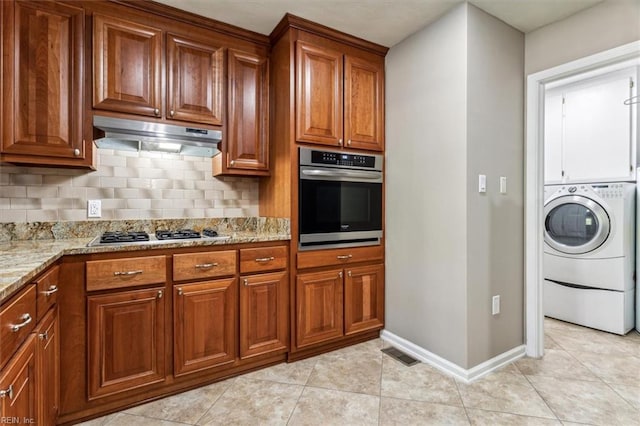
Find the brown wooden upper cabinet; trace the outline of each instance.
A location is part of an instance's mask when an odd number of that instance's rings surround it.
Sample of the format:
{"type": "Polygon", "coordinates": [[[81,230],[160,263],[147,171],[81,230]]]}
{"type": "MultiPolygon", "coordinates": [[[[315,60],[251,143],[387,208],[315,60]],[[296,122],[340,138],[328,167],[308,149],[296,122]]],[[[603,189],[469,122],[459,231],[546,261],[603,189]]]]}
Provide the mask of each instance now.
{"type": "Polygon", "coordinates": [[[161,113],[161,69],[162,31],[156,28],[112,17],[95,14],[94,18],[93,57],[94,55],[93,108],[133,114],[159,117],[161,113]]]}
{"type": "Polygon", "coordinates": [[[269,73],[268,58],[256,54],[229,49],[228,56],[228,123],[227,130],[222,147],[221,167],[218,167],[220,173],[248,172],[248,174],[263,175],[268,174],[269,168],[269,146],[268,142],[269,126],[269,73]]]}
{"type": "Polygon", "coordinates": [[[384,106],[384,57],[374,61],[345,54],[338,50],[301,41],[296,41],[296,140],[302,142],[367,150],[382,151],[384,147],[384,132],[383,128],[384,106]]]}
{"type": "Polygon", "coordinates": [[[223,122],[225,53],[223,48],[206,42],[170,33],[166,34],[166,62],[163,62],[162,38],[164,33],[161,29],[109,16],[94,15],[94,109],[148,116],[163,117],[167,119],[221,126],[223,122]],[[162,104],[163,83],[166,79],[166,108],[162,104]],[[163,63],[166,63],[167,76],[163,76],[163,63]]]}
{"type": "Polygon", "coordinates": [[[18,164],[30,164],[46,166],[92,167],[92,141],[84,136],[83,84],[84,78],[84,10],[78,7],[54,2],[42,2],[2,1],[0,5],[2,20],[2,88],[0,95],[2,102],[0,125],[0,160],[18,164]]]}

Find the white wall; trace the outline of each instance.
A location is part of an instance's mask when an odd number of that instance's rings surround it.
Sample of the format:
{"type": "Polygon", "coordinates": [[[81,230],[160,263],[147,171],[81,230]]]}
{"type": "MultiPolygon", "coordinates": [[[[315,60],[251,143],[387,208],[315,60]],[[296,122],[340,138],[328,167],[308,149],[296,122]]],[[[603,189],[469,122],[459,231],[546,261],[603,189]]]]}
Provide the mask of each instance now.
{"type": "Polygon", "coordinates": [[[524,157],[523,147],[524,83],[524,34],[474,6],[469,4],[468,20],[467,133],[467,248],[468,252],[467,275],[468,367],[472,367],[524,343],[523,305],[524,295],[523,169],[524,157]],[[493,295],[501,295],[501,313],[493,317],[491,311],[491,299],[493,295]],[[478,193],[478,173],[487,175],[487,193],[478,193]],[[499,193],[499,176],[507,176],[507,194],[499,193]]]}
{"type": "Polygon", "coordinates": [[[467,280],[466,267],[466,190],[467,184],[466,159],[466,5],[462,4],[436,22],[391,48],[386,58],[386,206],[386,329],[458,365],[466,365],[466,284],[467,280]]]}
{"type": "Polygon", "coordinates": [[[526,75],[539,71],[634,41],[640,40],[640,0],[605,0],[604,2],[562,20],[526,34],[525,41],[525,69],[526,75]]]}

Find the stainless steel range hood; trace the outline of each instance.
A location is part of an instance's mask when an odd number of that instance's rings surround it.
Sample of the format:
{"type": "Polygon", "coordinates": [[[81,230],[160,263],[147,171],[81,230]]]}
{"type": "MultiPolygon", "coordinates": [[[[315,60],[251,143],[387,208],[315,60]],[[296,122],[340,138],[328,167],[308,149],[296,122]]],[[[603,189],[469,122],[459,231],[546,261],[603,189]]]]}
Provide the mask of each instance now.
{"type": "Polygon", "coordinates": [[[99,130],[100,137],[94,140],[97,147],[117,150],[140,151],[140,150],[170,152],[193,156],[212,157],[219,153],[217,145],[222,139],[222,131],[161,123],[141,121],[95,115],[93,119],[93,126],[99,130]]]}

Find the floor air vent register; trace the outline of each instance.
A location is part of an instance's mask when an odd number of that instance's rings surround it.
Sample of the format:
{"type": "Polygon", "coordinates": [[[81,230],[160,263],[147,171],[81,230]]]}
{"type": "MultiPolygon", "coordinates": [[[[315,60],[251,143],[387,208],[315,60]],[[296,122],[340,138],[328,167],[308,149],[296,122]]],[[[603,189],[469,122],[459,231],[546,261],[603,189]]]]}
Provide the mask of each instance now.
{"type": "Polygon", "coordinates": [[[411,366],[416,364],[420,362],[420,361],[412,357],[396,348],[392,347],[388,347],[381,350],[383,352],[402,363],[406,366],[411,366]]]}

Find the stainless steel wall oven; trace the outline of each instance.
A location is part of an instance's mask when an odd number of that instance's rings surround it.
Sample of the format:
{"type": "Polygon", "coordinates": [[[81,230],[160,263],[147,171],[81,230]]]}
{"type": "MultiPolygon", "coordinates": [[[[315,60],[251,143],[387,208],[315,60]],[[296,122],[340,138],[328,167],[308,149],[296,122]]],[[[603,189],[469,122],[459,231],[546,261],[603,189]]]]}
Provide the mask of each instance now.
{"type": "Polygon", "coordinates": [[[382,236],[382,190],[383,184],[382,155],[370,155],[320,150],[309,148],[299,148],[299,246],[300,250],[311,249],[371,245],[379,244],[382,236]]]}

